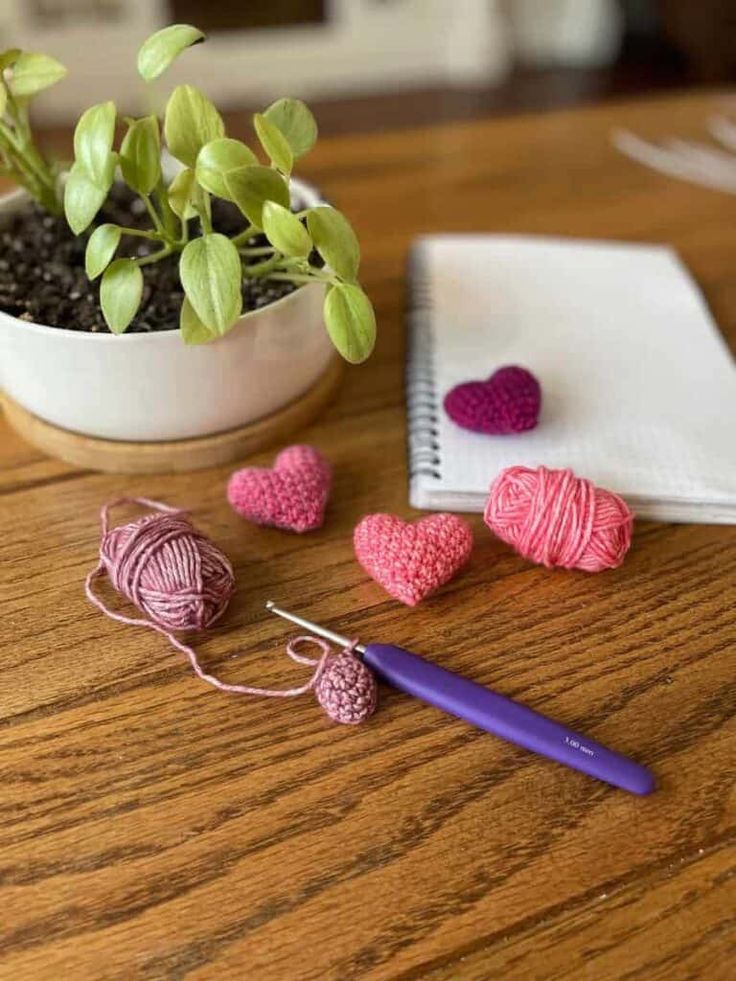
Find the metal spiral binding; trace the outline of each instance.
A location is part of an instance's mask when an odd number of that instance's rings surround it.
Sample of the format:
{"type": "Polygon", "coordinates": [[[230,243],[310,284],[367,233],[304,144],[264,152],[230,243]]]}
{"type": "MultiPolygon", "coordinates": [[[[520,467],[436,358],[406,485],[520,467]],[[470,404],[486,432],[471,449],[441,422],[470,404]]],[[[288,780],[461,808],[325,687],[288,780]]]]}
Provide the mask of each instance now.
{"type": "Polygon", "coordinates": [[[438,435],[438,414],[437,395],[434,374],[434,346],[430,322],[431,296],[427,277],[423,274],[416,251],[410,257],[409,280],[411,284],[409,319],[409,354],[406,373],[406,396],[407,400],[409,479],[421,476],[439,480],[441,463],[438,435]]]}

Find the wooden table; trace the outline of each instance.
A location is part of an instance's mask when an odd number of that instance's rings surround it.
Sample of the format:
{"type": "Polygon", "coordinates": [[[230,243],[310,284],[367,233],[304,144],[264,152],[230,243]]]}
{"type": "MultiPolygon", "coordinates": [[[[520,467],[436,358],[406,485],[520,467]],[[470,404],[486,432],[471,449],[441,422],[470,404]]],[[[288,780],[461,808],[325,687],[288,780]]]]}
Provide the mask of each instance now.
{"type": "Polygon", "coordinates": [[[135,479],[76,471],[41,456],[4,429],[2,436],[2,541],[3,577],[0,906],[4,978],[491,978],[727,978],[736,968],[734,849],[736,532],[733,528],[639,524],[630,556],[620,570],[597,576],[544,571],[518,559],[472,518],[478,544],[469,568],[434,599],[411,611],[388,599],[353,560],[350,531],[363,513],[384,510],[408,516],[402,392],[404,263],[408,243],[419,232],[481,229],[672,242],[695,274],[725,332],[736,341],[736,199],[652,174],[616,154],[608,143],[612,126],[626,125],[645,135],[698,134],[712,99],[686,96],[586,110],[327,141],[310,158],[304,171],[354,218],[364,244],[365,283],[377,306],[381,342],[370,364],[350,371],[338,402],[300,438],[320,446],[334,463],[336,480],[326,528],[303,538],[247,525],[231,513],[224,500],[225,470],[135,479]],[[113,496],[138,493],[193,507],[197,521],[232,557],[239,583],[225,620],[198,644],[205,665],[228,681],[283,686],[299,683],[303,673],[283,656],[285,626],[263,610],[268,597],[353,635],[404,644],[578,728],[655,768],[661,789],[643,800],[536,758],[387,689],[372,723],[356,728],[331,726],[310,697],[284,702],[222,696],[199,682],[161,637],[102,618],[84,599],[82,581],[97,556],[99,505],[113,496]]]}

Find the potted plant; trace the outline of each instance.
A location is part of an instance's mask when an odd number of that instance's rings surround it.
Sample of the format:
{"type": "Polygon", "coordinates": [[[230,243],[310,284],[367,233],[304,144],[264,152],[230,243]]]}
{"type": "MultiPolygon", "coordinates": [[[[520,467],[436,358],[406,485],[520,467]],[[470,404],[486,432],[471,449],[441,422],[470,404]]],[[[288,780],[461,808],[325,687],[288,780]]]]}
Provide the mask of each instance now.
{"type": "MultiPolygon", "coordinates": [[[[221,115],[203,93],[191,85],[178,85],[168,97],[162,123],[155,115],[120,120],[113,102],[97,103],[83,113],[74,132],[74,161],[67,173],[37,149],[29,122],[28,104],[32,97],[64,76],[64,67],[48,56],[12,50],[0,55],[0,170],[23,187],[0,202],[0,338],[3,387],[13,400],[37,417],[66,430],[114,440],[139,441],[177,440],[219,433],[267,416],[299,397],[321,376],[337,351],[353,364],[368,358],[375,339],[375,319],[370,302],[358,284],[359,244],[348,220],[292,175],[293,164],[315,144],[318,128],[306,104],[294,99],[280,99],[253,118],[263,160],[243,142],[227,136],[221,115]],[[116,150],[116,129],[124,128],[116,150]]],[[[151,36],[138,51],[138,71],[147,83],[159,77],[181,52],[205,37],[190,25],[172,25],[151,36]]]]}

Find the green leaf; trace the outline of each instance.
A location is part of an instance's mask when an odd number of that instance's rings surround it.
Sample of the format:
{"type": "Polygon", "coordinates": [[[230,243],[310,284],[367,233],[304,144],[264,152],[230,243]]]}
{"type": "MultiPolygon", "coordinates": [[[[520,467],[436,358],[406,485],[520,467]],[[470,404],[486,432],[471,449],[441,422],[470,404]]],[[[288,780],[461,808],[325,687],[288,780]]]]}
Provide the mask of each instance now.
{"type": "Polygon", "coordinates": [[[181,282],[185,292],[200,321],[213,332],[223,334],[233,325],[240,315],[242,307],[241,283],[242,275],[240,256],[230,239],[220,233],[211,233],[192,240],[186,246],[181,255],[179,269],[181,282]]]}
{"type": "Polygon", "coordinates": [[[256,113],[254,117],[254,124],[260,143],[274,165],[285,175],[290,175],[293,166],[294,157],[289,143],[277,126],[262,114],[256,113]]]}
{"type": "Polygon", "coordinates": [[[159,123],[155,116],[151,115],[135,121],[131,124],[123,140],[120,151],[120,165],[123,178],[127,185],[139,194],[146,195],[151,193],[161,176],[159,123]]]}
{"type": "Polygon", "coordinates": [[[262,213],[264,203],[269,200],[286,207],[290,204],[289,190],[285,180],[274,170],[266,166],[255,165],[240,168],[227,174],[224,178],[229,197],[256,228],[262,228],[262,213]]]}
{"type": "Polygon", "coordinates": [[[77,162],[72,167],[68,175],[64,190],[64,209],[68,224],[75,234],[81,234],[90,224],[105,200],[111,183],[115,168],[116,158],[113,153],[112,157],[109,182],[99,185],[92,181],[86,169],[77,162]]]}
{"type": "Polygon", "coordinates": [[[103,272],[112,259],[120,241],[121,235],[121,230],[119,226],[110,223],[106,223],[95,228],[88,241],[85,256],[85,269],[88,279],[93,280],[103,272]]]}
{"type": "Polygon", "coordinates": [[[183,168],[171,182],[168,189],[168,199],[173,212],[181,219],[187,220],[196,216],[196,211],[193,205],[195,186],[196,188],[195,173],[191,168],[183,168]]]}
{"type": "Polygon", "coordinates": [[[143,274],[138,266],[131,258],[122,258],[114,261],[106,270],[102,278],[100,288],[100,302],[103,314],[111,332],[118,334],[124,332],[134,317],[140,305],[143,285],[143,274]]]}
{"type": "Polygon", "coordinates": [[[12,67],[22,53],[21,49],[13,48],[0,53],[0,71],[3,71],[7,68],[12,67]]]}
{"type": "Polygon", "coordinates": [[[165,115],[164,130],[167,146],[172,155],[189,167],[194,167],[199,152],[204,145],[225,135],[225,128],[222,118],[214,106],[201,91],[189,85],[181,85],[175,88],[167,103],[165,115]]]}
{"type": "Polygon", "coordinates": [[[207,144],[200,150],[196,164],[196,178],[199,184],[212,194],[220,198],[231,200],[225,179],[228,174],[242,167],[257,164],[257,159],[251,150],[241,141],[228,138],[220,138],[207,144]]]}
{"type": "Polygon", "coordinates": [[[181,219],[188,220],[204,212],[211,218],[209,202],[209,197],[197,182],[195,172],[190,168],[184,168],[176,176],[169,186],[168,191],[169,204],[176,215],[181,219]]]}
{"type": "Polygon", "coordinates": [[[109,101],[101,104],[94,105],[85,111],[80,118],[75,129],[74,140],[75,163],[83,167],[92,182],[108,190],[111,182],[106,184],[110,169],[110,160],[113,141],[116,116],[116,108],[113,102],[109,101]]]}
{"type": "Polygon", "coordinates": [[[291,257],[307,257],[312,249],[312,242],[306,229],[299,219],[288,209],[272,201],[266,201],[263,206],[262,215],[263,230],[271,244],[280,252],[291,257]]]}
{"type": "Polygon", "coordinates": [[[180,312],[180,328],[183,340],[186,344],[195,345],[209,342],[216,338],[217,334],[211,331],[198,317],[188,298],[185,295],[180,312]]]}
{"type": "Polygon", "coordinates": [[[263,114],[269,122],[275,125],[288,142],[295,160],[311,150],[316,142],[318,133],[317,124],[311,112],[303,101],[291,98],[282,98],[275,102],[265,110],[263,114]]]}
{"type": "Polygon", "coordinates": [[[0,118],[4,114],[7,104],[7,92],[4,86],[0,86],[0,118]]]}
{"type": "Polygon", "coordinates": [[[66,68],[57,60],[45,54],[22,52],[14,59],[11,83],[11,89],[14,95],[22,97],[31,96],[53,85],[67,74],[66,68]]]}
{"type": "Polygon", "coordinates": [[[351,283],[356,280],[360,262],[360,247],[352,226],[341,212],[329,206],[319,206],[309,210],[307,217],[307,225],[316,249],[327,264],[340,278],[351,283]]]}
{"type": "Polygon", "coordinates": [[[326,295],[324,305],[324,316],[328,332],[335,347],[345,360],[351,363],[360,363],[366,360],[373,350],[376,334],[376,324],[374,311],[368,298],[359,287],[351,284],[338,284],[330,287],[326,295]]]}
{"type": "Polygon", "coordinates": [[[137,61],[137,69],[143,79],[150,82],[161,75],[186,48],[205,40],[205,34],[195,27],[185,24],[175,24],[162,29],[150,36],[139,49],[137,61]]]}

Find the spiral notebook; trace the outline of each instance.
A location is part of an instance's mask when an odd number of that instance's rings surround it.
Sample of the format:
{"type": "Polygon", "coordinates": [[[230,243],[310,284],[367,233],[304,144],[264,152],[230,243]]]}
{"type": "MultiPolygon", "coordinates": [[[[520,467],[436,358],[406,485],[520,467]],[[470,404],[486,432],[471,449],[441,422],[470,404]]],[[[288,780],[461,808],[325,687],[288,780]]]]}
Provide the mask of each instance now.
{"type": "Polygon", "coordinates": [[[481,512],[493,477],[509,465],[566,467],[624,496],[639,517],[657,520],[736,524],[736,369],[733,358],[692,278],[671,248],[661,246],[498,235],[442,235],[417,240],[410,259],[410,351],[407,370],[410,501],[415,508],[481,512]],[[542,384],[543,402],[538,428],[520,435],[493,437],[462,430],[447,417],[441,405],[446,392],[460,382],[489,376],[496,367],[516,363],[534,371],[542,384]]]}

